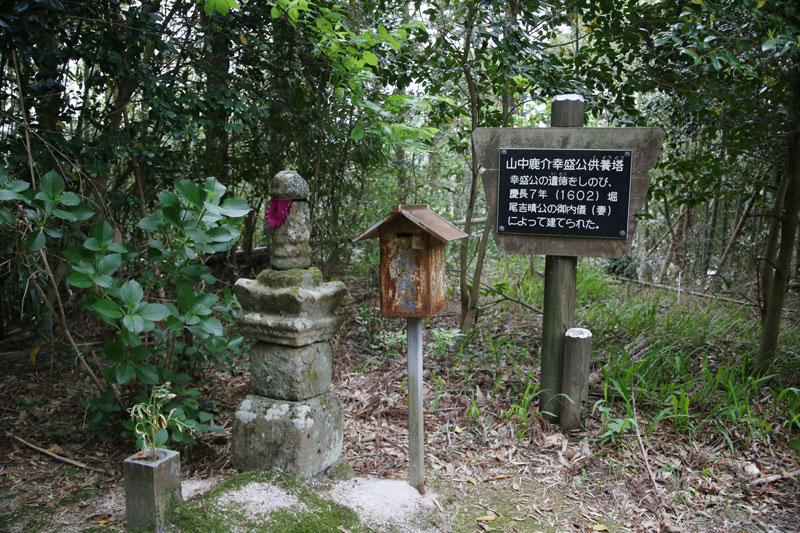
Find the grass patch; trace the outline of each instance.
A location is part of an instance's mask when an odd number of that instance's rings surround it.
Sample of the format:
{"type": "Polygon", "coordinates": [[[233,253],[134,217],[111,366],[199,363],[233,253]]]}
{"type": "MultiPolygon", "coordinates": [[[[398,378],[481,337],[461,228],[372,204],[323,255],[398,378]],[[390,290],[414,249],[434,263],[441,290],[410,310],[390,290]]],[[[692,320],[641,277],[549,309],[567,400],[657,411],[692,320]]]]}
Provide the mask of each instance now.
{"type": "MultiPolygon", "coordinates": [[[[800,427],[800,326],[785,323],[781,331],[781,352],[774,375],[756,379],[750,375],[750,362],[759,349],[760,317],[754,308],[720,300],[690,297],[670,291],[652,290],[633,285],[614,283],[598,261],[584,259],[578,262],[575,325],[584,325],[593,331],[593,359],[604,380],[604,396],[593,408],[602,419],[602,438],[613,441],[629,430],[637,416],[645,435],[661,428],[692,435],[710,432],[721,437],[733,448],[736,442],[770,438],[778,433],[797,433],[800,427]],[[638,411],[634,418],[634,400],[638,411]]],[[[531,269],[543,271],[544,259],[513,256],[499,261],[494,281],[489,283],[498,292],[536,306],[542,305],[544,283],[542,278],[531,274],[531,269]]],[[[529,412],[539,386],[534,376],[529,376],[514,393],[514,401],[506,413],[523,431],[535,413],[529,412]]],[[[512,352],[521,340],[507,337],[484,340],[483,349],[474,350],[485,355],[485,364],[512,352]]],[[[502,311],[524,320],[524,312],[507,300],[502,311]]]]}
{"type": "Polygon", "coordinates": [[[319,497],[300,480],[293,476],[284,473],[258,471],[241,474],[225,481],[199,499],[186,502],[177,508],[171,518],[172,524],[181,532],[207,531],[221,533],[244,528],[248,531],[268,533],[319,533],[336,531],[341,527],[352,532],[368,532],[372,530],[362,525],[356,513],[350,509],[328,500],[319,497]],[[240,489],[252,483],[269,483],[297,497],[300,505],[294,507],[276,509],[262,516],[252,517],[234,506],[222,507],[218,502],[223,495],[240,489]]]}
{"type": "Polygon", "coordinates": [[[34,533],[48,530],[52,524],[52,518],[54,514],[54,510],[50,507],[38,505],[22,507],[10,513],[4,515],[0,515],[0,531],[23,531],[27,533],[34,533]]]}

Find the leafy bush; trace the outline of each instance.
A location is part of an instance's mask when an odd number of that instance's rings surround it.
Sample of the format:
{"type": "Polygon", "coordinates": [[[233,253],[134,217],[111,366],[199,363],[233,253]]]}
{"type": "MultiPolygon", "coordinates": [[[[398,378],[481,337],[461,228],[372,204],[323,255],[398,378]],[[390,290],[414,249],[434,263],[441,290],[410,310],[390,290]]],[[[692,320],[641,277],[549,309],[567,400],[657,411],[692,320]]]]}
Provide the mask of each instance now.
{"type": "MultiPolygon", "coordinates": [[[[229,250],[238,239],[240,219],[251,210],[244,201],[236,198],[222,199],[227,189],[214,178],[208,178],[202,186],[187,180],[177,181],[174,191],[162,191],[158,196],[159,209],[139,221],[138,226],[149,238],[141,253],[124,243],[105,219],[97,222],[81,243],[68,247],[64,253],[70,272],[66,280],[70,286],[86,290],[85,307],[116,331],[113,339],[106,340],[103,350],[103,372],[108,388],[90,401],[91,421],[101,422],[105,414],[122,412],[120,386],[131,392],[135,383],[154,385],[168,381],[176,384],[177,402],[168,406],[194,430],[216,429],[209,424],[213,416],[198,399],[199,390],[190,386],[190,373],[202,372],[210,364],[225,364],[238,350],[243,338],[226,336],[225,325],[233,321],[239,305],[227,288],[222,291],[222,298],[208,289],[217,281],[202,259],[208,254],[229,250]]],[[[73,223],[88,220],[94,213],[77,194],[67,191],[62,177],[55,172],[46,173],[35,192],[26,182],[10,181],[0,168],[0,200],[7,202],[0,211],[0,223],[7,224],[22,220],[23,241],[28,252],[40,251],[42,261],[46,261],[45,247],[49,239],[60,239],[67,234],[63,222],[73,223]]],[[[172,432],[173,441],[192,438],[182,432],[172,432]]],[[[129,420],[125,426],[133,430],[129,420]]]]}

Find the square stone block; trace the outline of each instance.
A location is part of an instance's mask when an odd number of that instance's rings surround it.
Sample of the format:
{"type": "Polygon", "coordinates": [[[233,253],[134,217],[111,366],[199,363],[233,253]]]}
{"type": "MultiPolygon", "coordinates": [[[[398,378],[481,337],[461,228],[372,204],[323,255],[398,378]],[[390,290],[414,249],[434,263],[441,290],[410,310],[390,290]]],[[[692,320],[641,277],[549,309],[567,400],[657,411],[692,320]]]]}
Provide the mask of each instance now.
{"type": "Polygon", "coordinates": [[[127,526],[129,530],[165,531],[167,513],[182,500],[180,476],[180,454],[176,451],[164,449],[157,449],[157,460],[152,460],[148,450],[129,456],[124,462],[127,526]],[[146,452],[146,458],[140,458],[146,452]]]}
{"type": "Polygon", "coordinates": [[[254,393],[258,395],[282,400],[299,401],[308,399],[329,392],[332,368],[332,355],[330,345],[326,342],[319,342],[299,347],[294,347],[258,342],[249,350],[250,360],[251,386],[254,393]]]}
{"type": "Polygon", "coordinates": [[[310,477],[321,473],[340,458],[343,440],[343,414],[340,399],[331,392],[320,396],[299,402],[276,400],[254,395],[247,396],[236,412],[232,432],[232,456],[235,467],[241,471],[276,469],[296,474],[303,477],[310,477]]]}

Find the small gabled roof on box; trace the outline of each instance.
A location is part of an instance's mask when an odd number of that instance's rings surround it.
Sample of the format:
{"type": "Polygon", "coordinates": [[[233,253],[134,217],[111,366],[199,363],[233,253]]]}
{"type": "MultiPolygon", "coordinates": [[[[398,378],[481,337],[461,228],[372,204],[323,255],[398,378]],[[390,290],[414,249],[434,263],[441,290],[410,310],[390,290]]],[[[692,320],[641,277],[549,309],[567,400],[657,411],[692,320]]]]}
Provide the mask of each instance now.
{"type": "Polygon", "coordinates": [[[466,237],[468,235],[456,227],[451,223],[428,208],[428,204],[405,204],[394,206],[392,212],[360,234],[352,238],[352,242],[378,237],[380,228],[384,224],[399,217],[405,218],[441,242],[448,242],[466,237]]]}

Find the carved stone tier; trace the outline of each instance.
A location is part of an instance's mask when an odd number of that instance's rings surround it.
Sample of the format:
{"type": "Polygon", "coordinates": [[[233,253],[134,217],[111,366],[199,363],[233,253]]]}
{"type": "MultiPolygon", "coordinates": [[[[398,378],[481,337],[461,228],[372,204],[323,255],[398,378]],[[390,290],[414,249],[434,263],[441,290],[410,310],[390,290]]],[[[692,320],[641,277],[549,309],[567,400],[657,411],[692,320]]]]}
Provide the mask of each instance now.
{"type": "Polygon", "coordinates": [[[292,316],[314,318],[333,315],[345,294],[346,290],[343,282],[334,282],[324,283],[314,287],[295,286],[276,288],[269,287],[262,284],[257,280],[239,279],[234,286],[234,291],[243,309],[249,312],[255,312],[285,316],[292,316]]]}
{"type": "Polygon", "coordinates": [[[258,342],[250,350],[251,387],[254,393],[271,398],[294,401],[301,401],[328,392],[331,380],[332,362],[332,353],[330,345],[326,342],[319,342],[300,347],[292,347],[258,342]]]}
{"type": "Polygon", "coordinates": [[[256,280],[238,279],[233,289],[243,308],[237,319],[240,332],[245,337],[263,342],[291,346],[301,346],[330,339],[339,329],[342,319],[334,313],[346,291],[343,282],[322,282],[322,274],[317,268],[281,271],[268,269],[259,274],[256,280]]]}

